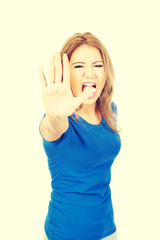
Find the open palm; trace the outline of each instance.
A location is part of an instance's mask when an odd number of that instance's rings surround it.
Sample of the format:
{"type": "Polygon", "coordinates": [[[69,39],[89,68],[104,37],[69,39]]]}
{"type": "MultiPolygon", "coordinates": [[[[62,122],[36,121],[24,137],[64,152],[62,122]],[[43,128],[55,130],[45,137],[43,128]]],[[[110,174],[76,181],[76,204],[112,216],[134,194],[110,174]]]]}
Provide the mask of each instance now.
{"type": "Polygon", "coordinates": [[[78,97],[74,97],[71,89],[70,82],[70,71],[68,58],[66,54],[63,55],[63,71],[62,69],[61,58],[60,53],[57,52],[55,55],[50,57],[49,72],[49,82],[47,83],[45,75],[41,66],[40,65],[39,71],[41,80],[42,88],[42,97],[46,112],[51,118],[57,117],[62,119],[67,117],[71,115],[81,104],[84,100],[88,98],[91,93],[92,90],[88,89],[88,91],[85,91],[81,93],[78,97]]]}

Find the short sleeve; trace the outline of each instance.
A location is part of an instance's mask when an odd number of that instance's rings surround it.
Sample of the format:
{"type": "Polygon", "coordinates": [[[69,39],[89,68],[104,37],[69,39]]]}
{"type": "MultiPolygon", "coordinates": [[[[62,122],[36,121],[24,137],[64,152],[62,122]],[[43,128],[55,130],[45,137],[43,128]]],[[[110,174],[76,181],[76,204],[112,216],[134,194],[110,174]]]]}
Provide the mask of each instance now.
{"type": "Polygon", "coordinates": [[[56,149],[56,145],[61,142],[61,141],[65,139],[65,137],[69,134],[70,128],[70,127],[68,128],[66,132],[61,135],[57,140],[53,141],[48,141],[45,139],[43,137],[40,130],[40,126],[42,121],[46,115],[45,113],[40,123],[39,128],[39,132],[42,138],[42,141],[45,152],[48,158],[52,157],[55,153],[56,149]]]}

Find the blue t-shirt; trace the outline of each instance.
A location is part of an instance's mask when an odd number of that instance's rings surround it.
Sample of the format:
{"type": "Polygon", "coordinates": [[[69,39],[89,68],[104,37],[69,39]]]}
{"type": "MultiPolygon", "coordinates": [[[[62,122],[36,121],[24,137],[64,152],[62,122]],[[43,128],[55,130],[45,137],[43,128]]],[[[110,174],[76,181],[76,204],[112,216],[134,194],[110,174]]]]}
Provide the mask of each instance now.
{"type": "Polygon", "coordinates": [[[110,235],[116,231],[116,225],[114,221],[114,214],[111,197],[110,183],[111,177],[111,167],[115,158],[119,153],[121,146],[120,136],[111,130],[103,117],[101,124],[97,125],[90,124],[82,118],[76,121],[68,117],[69,123],[69,128],[60,138],[53,142],[49,142],[43,139],[43,144],[48,160],[48,164],[51,175],[52,182],[51,183],[52,188],[51,197],[48,208],[48,213],[45,222],[45,228],[46,234],[49,240],[99,240],[110,235]]]}

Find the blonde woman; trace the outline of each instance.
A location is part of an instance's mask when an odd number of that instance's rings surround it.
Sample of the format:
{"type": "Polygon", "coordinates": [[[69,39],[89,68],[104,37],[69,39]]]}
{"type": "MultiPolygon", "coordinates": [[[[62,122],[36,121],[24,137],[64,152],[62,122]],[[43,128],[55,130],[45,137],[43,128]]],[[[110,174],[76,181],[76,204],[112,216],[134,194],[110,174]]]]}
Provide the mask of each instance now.
{"type": "Polygon", "coordinates": [[[111,176],[111,167],[115,158],[119,153],[121,146],[121,142],[117,125],[116,110],[116,106],[112,101],[114,72],[109,54],[103,44],[91,33],[77,33],[66,41],[61,51],[50,58],[49,71],[49,79],[47,80],[41,66],[39,70],[42,87],[42,97],[46,112],[40,124],[40,132],[43,138],[43,144],[48,160],[48,164],[52,180],[51,184],[52,188],[51,197],[48,208],[48,212],[45,221],[45,234],[44,239],[53,240],[117,240],[117,234],[112,203],[110,186],[111,176]]]}

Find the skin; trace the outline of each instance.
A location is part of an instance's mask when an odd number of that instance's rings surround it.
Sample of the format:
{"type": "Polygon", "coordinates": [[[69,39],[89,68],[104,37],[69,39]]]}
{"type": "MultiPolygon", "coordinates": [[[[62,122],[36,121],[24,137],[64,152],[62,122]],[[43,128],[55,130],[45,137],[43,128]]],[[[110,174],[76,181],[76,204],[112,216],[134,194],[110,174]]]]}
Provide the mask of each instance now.
{"type": "Polygon", "coordinates": [[[102,58],[98,49],[97,48],[85,45],[82,45],[76,49],[71,56],[70,63],[69,62],[70,68],[70,82],[72,91],[74,96],[79,96],[82,92],[82,83],[87,82],[91,82],[96,83],[96,89],[97,91],[95,97],[92,99],[85,99],[85,101],[83,101],[82,107],[79,111],[78,113],[80,116],[93,118],[97,115],[96,102],[102,91],[104,87],[105,83],[105,74],[103,62],[102,58]]]}
{"type": "Polygon", "coordinates": [[[46,78],[43,70],[41,66],[40,66],[39,70],[42,87],[42,97],[44,105],[46,112],[46,116],[43,120],[41,124],[41,130],[42,136],[45,136],[46,140],[51,141],[55,140],[68,129],[68,117],[80,106],[82,106],[78,113],[82,117],[87,121],[92,124],[99,124],[102,117],[96,108],[96,102],[102,91],[105,83],[105,75],[103,63],[101,56],[98,49],[86,45],[82,45],[74,51],[71,57],[69,62],[66,54],[63,55],[63,61],[61,65],[61,58],[60,53],[57,52],[55,55],[50,57],[48,80],[46,78]],[[85,82],[92,82],[96,83],[96,95],[91,99],[88,98],[93,95],[95,88],[91,87],[86,87],[84,91],[82,91],[82,84],[85,82]],[[61,80],[63,75],[63,81],[61,80]]]}

